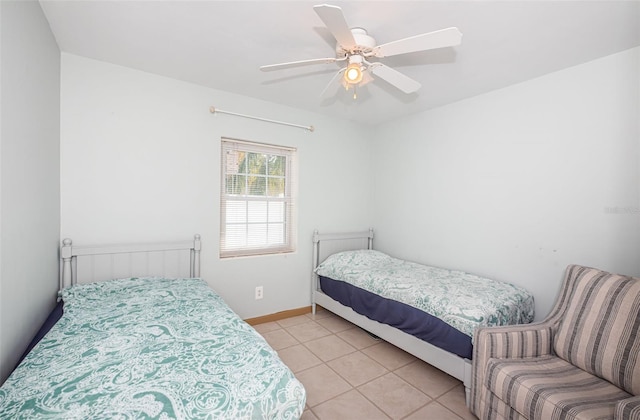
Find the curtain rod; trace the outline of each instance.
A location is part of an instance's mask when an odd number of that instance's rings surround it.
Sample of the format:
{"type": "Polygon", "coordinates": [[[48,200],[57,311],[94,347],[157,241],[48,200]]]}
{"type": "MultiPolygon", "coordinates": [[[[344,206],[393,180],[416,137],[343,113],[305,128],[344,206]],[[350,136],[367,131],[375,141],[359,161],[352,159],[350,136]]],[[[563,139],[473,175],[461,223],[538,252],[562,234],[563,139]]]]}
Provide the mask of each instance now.
{"type": "Polygon", "coordinates": [[[212,114],[218,113],[232,115],[251,119],[278,124],[300,128],[302,128],[312,132],[314,131],[314,126],[305,126],[286,122],[274,120],[242,114],[223,110],[211,106],[209,109],[212,114]]]}

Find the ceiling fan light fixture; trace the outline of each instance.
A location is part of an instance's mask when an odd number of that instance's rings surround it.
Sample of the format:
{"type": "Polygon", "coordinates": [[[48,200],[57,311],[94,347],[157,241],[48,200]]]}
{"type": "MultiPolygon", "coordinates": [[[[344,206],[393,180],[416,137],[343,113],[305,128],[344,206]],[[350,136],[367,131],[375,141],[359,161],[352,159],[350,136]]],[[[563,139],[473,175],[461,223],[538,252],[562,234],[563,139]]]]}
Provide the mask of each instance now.
{"type": "Polygon", "coordinates": [[[344,73],[344,79],[347,84],[353,85],[357,84],[361,82],[363,78],[363,64],[364,58],[360,55],[356,54],[352,55],[348,58],[349,63],[344,73]]]}
{"type": "Polygon", "coordinates": [[[363,74],[360,64],[354,63],[348,66],[344,74],[345,81],[349,84],[357,84],[361,82],[363,78],[363,74]]]}

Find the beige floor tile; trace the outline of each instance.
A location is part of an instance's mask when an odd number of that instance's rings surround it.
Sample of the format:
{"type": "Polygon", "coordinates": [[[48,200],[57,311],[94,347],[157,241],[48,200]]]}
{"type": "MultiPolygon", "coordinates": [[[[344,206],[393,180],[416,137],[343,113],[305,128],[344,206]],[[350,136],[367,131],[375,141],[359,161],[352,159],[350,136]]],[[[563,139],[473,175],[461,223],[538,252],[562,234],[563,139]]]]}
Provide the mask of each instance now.
{"type": "Polygon", "coordinates": [[[337,420],[341,419],[356,420],[386,420],[390,418],[386,415],[373,404],[364,397],[356,390],[352,390],[345,393],[319,405],[313,408],[313,410],[319,420],[337,420]]]}
{"type": "Polygon", "coordinates": [[[306,342],[303,344],[308,348],[317,356],[322,360],[326,362],[353,352],[357,350],[354,347],[344,341],[335,335],[331,335],[306,342]]]}
{"type": "Polygon", "coordinates": [[[462,418],[438,403],[434,401],[428,404],[412,414],[405,418],[405,420],[423,420],[427,419],[448,420],[462,420],[462,418]]]}
{"type": "Polygon", "coordinates": [[[303,323],[292,326],[287,328],[287,331],[299,341],[304,342],[323,337],[331,334],[331,332],[317,322],[315,321],[310,321],[307,319],[308,322],[303,323]]]}
{"type": "Polygon", "coordinates": [[[304,411],[300,419],[301,420],[318,420],[318,419],[311,410],[308,409],[304,411]]]}
{"type": "Polygon", "coordinates": [[[354,324],[339,317],[333,316],[334,317],[329,317],[318,319],[317,322],[327,329],[333,333],[336,333],[354,328],[354,324]]]}
{"type": "Polygon", "coordinates": [[[300,315],[298,316],[292,317],[276,321],[282,328],[288,328],[295,325],[307,322],[309,322],[308,316],[304,315],[300,315]]]}
{"type": "Polygon", "coordinates": [[[321,365],[305,370],[296,374],[296,376],[306,389],[307,404],[312,408],[317,405],[330,399],[346,392],[352,388],[348,383],[326,365],[321,363],[321,365]]]}
{"type": "Polygon", "coordinates": [[[286,331],[283,329],[267,332],[262,335],[272,348],[277,351],[294,345],[299,344],[297,340],[286,331]]]}
{"type": "Polygon", "coordinates": [[[416,359],[416,360],[394,371],[395,374],[418,389],[432,398],[437,398],[460,384],[458,380],[423,361],[416,359]]]}
{"type": "Polygon", "coordinates": [[[336,315],[329,311],[323,308],[318,307],[316,313],[317,314],[310,313],[305,315],[308,317],[312,319],[312,320],[316,320],[332,316],[336,316],[336,315]]]}
{"type": "Polygon", "coordinates": [[[306,420],[345,419],[364,418],[368,419],[387,418],[383,415],[395,418],[439,420],[478,420],[465,405],[464,388],[460,382],[382,340],[376,340],[358,326],[332,334],[328,327],[335,326],[345,322],[329,311],[320,310],[317,315],[308,314],[292,319],[260,324],[254,327],[270,344],[303,384],[307,392],[307,403],[302,419],[306,420]],[[313,321],[330,334],[301,344],[294,335],[305,339],[304,325],[313,321]],[[361,384],[355,391],[352,384],[361,384]],[[383,369],[395,370],[390,373],[383,369]],[[383,370],[379,377],[380,366],[383,370]],[[435,395],[439,398],[430,400],[435,395]]]}
{"type": "Polygon", "coordinates": [[[382,340],[374,338],[370,334],[360,328],[353,328],[348,330],[342,331],[336,334],[338,336],[353,346],[358,349],[362,349],[380,343],[382,340]]]}
{"type": "Polygon", "coordinates": [[[356,387],[383,375],[389,372],[388,370],[361,352],[354,352],[328,362],[327,363],[332,369],[349,382],[352,386],[356,387]]]}
{"type": "Polygon", "coordinates": [[[417,410],[424,405],[430,402],[430,398],[392,373],[389,373],[357,388],[360,392],[388,415],[395,419],[401,418],[417,410]]]}
{"type": "Polygon", "coordinates": [[[256,325],[252,327],[261,334],[272,331],[283,328],[275,321],[273,322],[269,322],[256,325]]]}
{"type": "Polygon", "coordinates": [[[465,396],[465,390],[463,385],[458,381],[458,385],[448,392],[441,396],[438,400],[438,402],[457,414],[465,420],[477,420],[477,418],[469,409],[466,405],[465,396]]]}
{"type": "Polygon", "coordinates": [[[323,363],[319,358],[314,355],[311,351],[301,344],[298,344],[278,351],[279,356],[284,363],[295,373],[323,363]]]}
{"type": "Polygon", "coordinates": [[[408,353],[386,342],[382,341],[381,342],[373,346],[361,350],[370,357],[388,369],[393,371],[417,359],[408,353]]]}

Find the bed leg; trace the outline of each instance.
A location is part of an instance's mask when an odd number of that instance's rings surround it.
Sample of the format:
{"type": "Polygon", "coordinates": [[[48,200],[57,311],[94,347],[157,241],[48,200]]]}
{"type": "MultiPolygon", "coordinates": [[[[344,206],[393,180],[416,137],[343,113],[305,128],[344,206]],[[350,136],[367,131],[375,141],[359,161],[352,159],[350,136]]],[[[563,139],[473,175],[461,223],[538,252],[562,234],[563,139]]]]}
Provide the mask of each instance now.
{"type": "Polygon", "coordinates": [[[471,360],[465,359],[463,378],[463,382],[465,390],[465,400],[467,407],[471,408],[471,398],[472,368],[472,364],[471,360]]]}
{"type": "Polygon", "coordinates": [[[311,306],[312,308],[312,315],[316,315],[316,304],[314,301],[311,306]]]}

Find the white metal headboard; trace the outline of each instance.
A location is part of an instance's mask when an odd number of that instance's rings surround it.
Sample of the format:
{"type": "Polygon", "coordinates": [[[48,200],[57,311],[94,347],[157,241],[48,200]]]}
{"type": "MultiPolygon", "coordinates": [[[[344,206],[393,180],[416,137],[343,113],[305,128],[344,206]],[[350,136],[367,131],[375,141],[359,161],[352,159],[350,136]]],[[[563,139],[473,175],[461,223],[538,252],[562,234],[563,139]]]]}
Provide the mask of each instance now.
{"type": "Polygon", "coordinates": [[[374,238],[373,227],[367,231],[363,231],[343,233],[334,233],[320,234],[316,229],[313,234],[313,263],[311,298],[312,304],[315,308],[314,293],[318,288],[318,277],[315,273],[315,270],[320,263],[331,254],[343,251],[361,249],[373,249],[373,236],[374,238]]]}
{"type": "Polygon", "coordinates": [[[82,284],[117,278],[148,276],[177,277],[200,277],[200,263],[201,235],[195,234],[193,240],[158,243],[93,246],[73,246],[72,240],[67,238],[62,241],[60,252],[62,260],[62,267],[60,281],[60,289],[78,284],[78,278],[82,284]]]}
{"type": "Polygon", "coordinates": [[[363,231],[342,233],[330,233],[320,234],[316,229],[313,234],[313,269],[315,270],[318,264],[331,254],[342,251],[361,249],[373,249],[373,227],[367,231],[363,231]]]}

